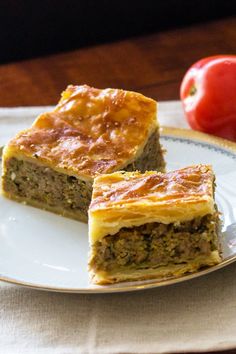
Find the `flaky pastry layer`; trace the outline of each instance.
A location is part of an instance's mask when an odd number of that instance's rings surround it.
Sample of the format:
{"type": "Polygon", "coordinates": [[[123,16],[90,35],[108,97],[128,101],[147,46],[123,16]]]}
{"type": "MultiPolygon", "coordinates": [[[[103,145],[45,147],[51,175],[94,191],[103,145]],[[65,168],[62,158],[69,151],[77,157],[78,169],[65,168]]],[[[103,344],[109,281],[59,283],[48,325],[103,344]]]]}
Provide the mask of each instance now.
{"type": "Polygon", "coordinates": [[[125,268],[115,272],[96,271],[95,274],[92,270],[90,273],[92,280],[95,284],[103,285],[116,283],[119,282],[129,281],[146,280],[155,279],[158,281],[162,281],[167,279],[176,278],[183,276],[184,274],[197,272],[196,271],[204,266],[212,266],[220,263],[221,259],[218,251],[216,250],[211,252],[210,256],[200,256],[193,260],[186,263],[175,264],[171,264],[164,266],[158,266],[155,268],[150,268],[144,269],[140,268],[134,269],[125,268]]]}
{"type": "Polygon", "coordinates": [[[122,227],[131,227],[153,222],[157,222],[166,224],[176,222],[180,222],[189,220],[209,214],[215,213],[213,183],[214,185],[214,175],[211,166],[207,165],[196,165],[167,173],[147,172],[143,174],[136,172],[119,172],[103,175],[96,177],[94,182],[92,200],[89,211],[89,232],[90,244],[94,243],[98,240],[107,235],[112,235],[118,232],[122,227]]]}
{"type": "Polygon", "coordinates": [[[42,114],[37,118],[32,127],[21,132],[11,140],[4,150],[4,160],[13,156],[20,158],[24,157],[36,160],[58,171],[85,178],[91,179],[98,173],[109,173],[121,169],[136,159],[141,153],[151,133],[158,127],[156,119],[157,106],[155,101],[138,93],[114,89],[107,89],[101,90],[87,86],[74,86],[70,85],[62,94],[61,100],[53,111],[42,114]]]}

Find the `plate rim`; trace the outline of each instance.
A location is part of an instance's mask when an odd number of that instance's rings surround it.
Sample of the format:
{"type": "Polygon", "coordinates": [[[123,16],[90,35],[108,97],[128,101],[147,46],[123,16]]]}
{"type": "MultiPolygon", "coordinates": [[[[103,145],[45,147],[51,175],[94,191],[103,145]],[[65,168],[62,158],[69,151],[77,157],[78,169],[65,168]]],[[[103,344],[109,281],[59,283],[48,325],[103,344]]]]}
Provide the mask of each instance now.
{"type": "Polygon", "coordinates": [[[208,134],[202,132],[189,129],[181,128],[169,127],[165,126],[161,126],[160,129],[160,136],[165,136],[169,135],[174,136],[178,136],[182,138],[189,138],[195,140],[200,140],[200,142],[206,142],[224,149],[229,150],[234,153],[236,154],[236,142],[235,142],[222,138],[208,134]]]}
{"type": "MultiPolygon", "coordinates": [[[[0,274],[0,281],[10,284],[21,286],[32,289],[46,291],[61,293],[96,294],[128,292],[150,289],[165,286],[172,285],[196,278],[213,272],[222,268],[236,261],[236,255],[225,260],[219,264],[199,271],[195,273],[185,275],[178,278],[172,278],[164,280],[155,280],[155,279],[140,283],[129,285],[125,282],[126,285],[117,287],[117,285],[100,286],[88,288],[71,288],[47,286],[24,281],[6,276],[0,274]]],[[[211,145],[225,149],[235,154],[236,158],[236,143],[225,139],[193,130],[180,128],[161,126],[160,129],[160,137],[170,136],[183,138],[201,142],[209,143],[211,145]]]]}

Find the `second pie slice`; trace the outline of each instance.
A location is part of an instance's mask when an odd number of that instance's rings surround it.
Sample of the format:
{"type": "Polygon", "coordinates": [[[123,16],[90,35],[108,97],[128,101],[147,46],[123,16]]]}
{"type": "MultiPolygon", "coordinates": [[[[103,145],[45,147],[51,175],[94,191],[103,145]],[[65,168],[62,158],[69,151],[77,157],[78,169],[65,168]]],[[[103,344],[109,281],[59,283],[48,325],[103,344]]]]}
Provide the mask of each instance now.
{"type": "Polygon", "coordinates": [[[95,178],[92,200],[89,211],[89,221],[90,255],[89,268],[93,282],[100,284],[115,283],[115,282],[159,278],[177,277],[190,272],[194,272],[204,266],[211,266],[217,264],[221,261],[219,248],[218,233],[219,218],[214,199],[214,182],[215,178],[211,166],[205,165],[196,165],[167,173],[147,172],[143,174],[136,172],[118,172],[101,176],[95,178]]]}

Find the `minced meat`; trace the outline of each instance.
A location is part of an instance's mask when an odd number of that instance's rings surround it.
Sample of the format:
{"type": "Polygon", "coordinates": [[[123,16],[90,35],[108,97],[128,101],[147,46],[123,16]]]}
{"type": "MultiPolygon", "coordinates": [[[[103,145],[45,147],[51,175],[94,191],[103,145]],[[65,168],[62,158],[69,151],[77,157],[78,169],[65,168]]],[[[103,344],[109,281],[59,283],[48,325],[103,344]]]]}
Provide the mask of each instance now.
{"type": "Polygon", "coordinates": [[[131,228],[122,228],[119,232],[114,235],[109,235],[98,241],[93,246],[93,252],[94,256],[91,262],[91,267],[97,270],[109,270],[116,269],[123,266],[137,267],[137,265],[141,267],[151,267],[165,265],[172,263],[183,263],[195,258],[200,255],[208,255],[214,250],[218,248],[217,241],[217,230],[218,218],[217,213],[214,215],[207,215],[201,218],[200,217],[186,222],[166,224],[158,223],[150,223],[131,228]]]}

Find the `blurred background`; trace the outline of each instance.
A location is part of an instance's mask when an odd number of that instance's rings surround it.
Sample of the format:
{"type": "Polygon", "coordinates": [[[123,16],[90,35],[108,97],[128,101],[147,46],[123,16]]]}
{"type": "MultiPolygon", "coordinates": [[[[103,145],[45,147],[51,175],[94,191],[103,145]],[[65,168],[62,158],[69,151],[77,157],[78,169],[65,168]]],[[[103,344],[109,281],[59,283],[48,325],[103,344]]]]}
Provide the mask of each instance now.
{"type": "Polygon", "coordinates": [[[230,0],[158,0],[135,1],[131,0],[121,1],[103,0],[98,1],[92,0],[70,0],[66,1],[54,0],[29,1],[17,0],[0,0],[0,43],[1,47],[0,56],[0,63],[4,63],[76,49],[93,45],[151,33],[174,28],[187,26],[191,24],[233,16],[236,10],[236,0],[230,0]]]}
{"type": "Polygon", "coordinates": [[[201,58],[217,54],[236,54],[236,0],[118,0],[63,0],[0,0],[0,105],[9,107],[54,104],[58,101],[60,94],[68,84],[86,84],[100,88],[113,87],[140,92],[159,101],[178,99],[180,84],[187,69],[195,62],[201,58]]]}

